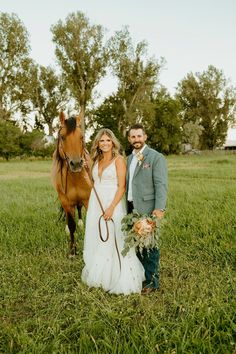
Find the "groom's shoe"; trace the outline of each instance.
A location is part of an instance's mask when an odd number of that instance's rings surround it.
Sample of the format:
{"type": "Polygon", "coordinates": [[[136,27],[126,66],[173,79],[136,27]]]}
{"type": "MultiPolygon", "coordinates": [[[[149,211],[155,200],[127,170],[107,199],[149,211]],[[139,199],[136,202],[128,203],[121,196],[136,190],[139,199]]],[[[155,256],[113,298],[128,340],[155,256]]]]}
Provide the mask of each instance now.
{"type": "Polygon", "coordinates": [[[141,292],[142,295],[149,295],[151,293],[155,292],[159,290],[159,288],[144,287],[141,292]]]}

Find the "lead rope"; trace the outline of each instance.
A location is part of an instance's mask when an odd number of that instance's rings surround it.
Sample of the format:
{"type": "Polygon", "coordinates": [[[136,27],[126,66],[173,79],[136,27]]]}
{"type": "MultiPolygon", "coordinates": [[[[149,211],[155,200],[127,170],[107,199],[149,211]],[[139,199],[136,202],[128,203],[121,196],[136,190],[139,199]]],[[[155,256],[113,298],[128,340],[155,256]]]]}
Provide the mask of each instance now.
{"type": "MultiPolygon", "coordinates": [[[[105,220],[106,230],[106,238],[103,238],[102,234],[101,225],[101,221],[105,212],[102,203],[94,185],[90,171],[87,166],[85,168],[92,183],[92,187],[94,191],[102,212],[101,216],[99,218],[98,224],[99,232],[99,236],[102,242],[107,242],[109,238],[109,231],[108,224],[107,220],[105,220]]],[[[111,217],[110,221],[112,221],[114,229],[114,236],[115,246],[118,258],[120,271],[121,271],[121,260],[118,248],[116,234],[116,230],[114,221],[111,217]]]]}

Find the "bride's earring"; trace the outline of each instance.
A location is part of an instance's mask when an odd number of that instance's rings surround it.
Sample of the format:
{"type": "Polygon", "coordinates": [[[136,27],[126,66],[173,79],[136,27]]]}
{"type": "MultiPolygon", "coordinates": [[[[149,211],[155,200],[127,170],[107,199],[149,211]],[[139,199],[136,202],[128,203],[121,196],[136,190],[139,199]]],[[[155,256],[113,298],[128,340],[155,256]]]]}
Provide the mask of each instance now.
{"type": "Polygon", "coordinates": [[[112,148],[112,156],[114,159],[115,156],[114,145],[112,148]]]}

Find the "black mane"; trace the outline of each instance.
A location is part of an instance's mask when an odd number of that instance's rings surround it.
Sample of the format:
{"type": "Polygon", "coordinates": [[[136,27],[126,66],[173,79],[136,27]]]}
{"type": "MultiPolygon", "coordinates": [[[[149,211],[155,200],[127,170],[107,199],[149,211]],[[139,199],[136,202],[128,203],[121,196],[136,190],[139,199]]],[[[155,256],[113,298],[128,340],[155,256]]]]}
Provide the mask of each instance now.
{"type": "Polygon", "coordinates": [[[73,116],[65,120],[66,130],[67,128],[67,134],[69,134],[75,130],[76,128],[76,118],[73,116]]]}

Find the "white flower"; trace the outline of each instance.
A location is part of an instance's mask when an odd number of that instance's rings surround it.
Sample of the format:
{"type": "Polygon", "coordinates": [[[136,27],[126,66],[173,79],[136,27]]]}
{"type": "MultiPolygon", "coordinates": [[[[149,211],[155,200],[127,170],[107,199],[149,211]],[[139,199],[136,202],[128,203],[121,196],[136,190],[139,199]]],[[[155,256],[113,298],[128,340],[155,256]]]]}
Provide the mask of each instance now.
{"type": "Polygon", "coordinates": [[[140,152],[139,151],[136,155],[136,158],[137,156],[139,167],[141,165],[144,158],[144,155],[140,152]]]}

